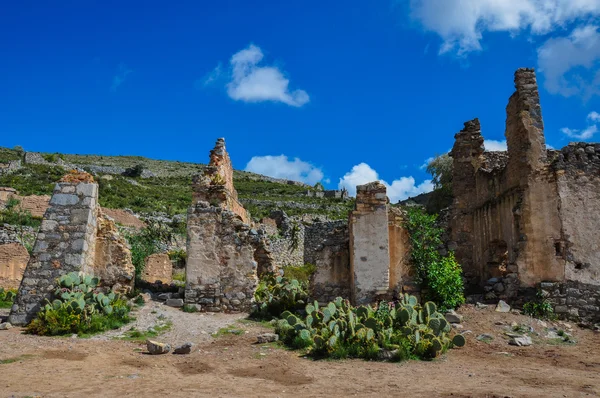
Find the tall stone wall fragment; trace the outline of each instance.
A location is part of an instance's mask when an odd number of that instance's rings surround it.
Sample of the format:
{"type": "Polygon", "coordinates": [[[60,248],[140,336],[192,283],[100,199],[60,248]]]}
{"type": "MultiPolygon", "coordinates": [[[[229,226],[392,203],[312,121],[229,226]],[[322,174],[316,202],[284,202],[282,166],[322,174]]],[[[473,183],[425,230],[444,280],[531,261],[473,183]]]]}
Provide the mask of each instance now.
{"type": "Polygon", "coordinates": [[[23,276],[27,264],[29,260],[29,254],[25,247],[18,243],[8,243],[4,244],[0,244],[0,288],[9,289],[13,289],[18,288],[23,276]]]}
{"type": "Polygon", "coordinates": [[[377,296],[389,294],[390,280],[389,272],[390,268],[389,236],[388,225],[388,199],[386,195],[386,187],[378,181],[363,185],[357,186],[356,207],[350,214],[349,230],[350,240],[349,244],[350,250],[350,260],[352,284],[352,299],[354,303],[359,304],[373,302],[377,296]]]}
{"type": "Polygon", "coordinates": [[[79,271],[93,267],[95,246],[98,187],[90,175],[88,180],[63,179],[55,187],[49,207],[44,216],[36,241],[9,318],[11,323],[17,325],[24,325],[32,319],[46,299],[50,298],[55,288],[55,282],[58,277],[72,271],[79,271]]]}

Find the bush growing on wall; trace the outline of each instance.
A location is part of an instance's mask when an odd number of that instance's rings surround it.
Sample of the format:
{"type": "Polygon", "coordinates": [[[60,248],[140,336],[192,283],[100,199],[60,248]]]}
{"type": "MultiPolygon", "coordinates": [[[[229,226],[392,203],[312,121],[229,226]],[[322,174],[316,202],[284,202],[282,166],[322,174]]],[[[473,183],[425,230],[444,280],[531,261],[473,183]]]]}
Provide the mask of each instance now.
{"type": "Polygon", "coordinates": [[[407,218],[405,225],[409,233],[411,246],[411,260],[422,288],[426,289],[428,299],[438,304],[442,310],[454,308],[464,303],[462,269],[455,259],[453,253],[443,257],[438,253],[438,248],[442,243],[441,239],[442,229],[435,226],[437,216],[428,214],[419,208],[413,207],[407,209],[407,218]]]}
{"type": "Polygon", "coordinates": [[[142,273],[145,266],[145,261],[148,256],[163,251],[167,244],[171,242],[173,238],[171,230],[164,225],[154,222],[148,222],[147,227],[142,229],[138,232],[134,233],[126,233],[125,236],[131,248],[132,262],[135,268],[136,276],[139,277],[142,273]]]}

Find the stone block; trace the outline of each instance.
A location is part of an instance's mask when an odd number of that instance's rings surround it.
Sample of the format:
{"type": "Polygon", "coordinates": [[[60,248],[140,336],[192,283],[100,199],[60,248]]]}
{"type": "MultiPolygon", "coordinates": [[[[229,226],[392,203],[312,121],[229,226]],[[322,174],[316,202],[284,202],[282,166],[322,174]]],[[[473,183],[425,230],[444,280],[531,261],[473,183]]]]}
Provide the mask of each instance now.
{"type": "Polygon", "coordinates": [[[175,299],[171,298],[166,300],[166,304],[167,306],[176,307],[183,307],[184,303],[184,300],[182,299],[175,299]]]}
{"type": "Polygon", "coordinates": [[[88,183],[82,183],[77,185],[77,187],[76,191],[78,195],[82,195],[88,197],[96,197],[97,195],[97,191],[98,187],[96,184],[88,183]]]}
{"type": "Polygon", "coordinates": [[[67,206],[71,206],[76,204],[79,202],[79,198],[77,195],[69,194],[54,194],[51,199],[50,202],[51,205],[67,206]]]}

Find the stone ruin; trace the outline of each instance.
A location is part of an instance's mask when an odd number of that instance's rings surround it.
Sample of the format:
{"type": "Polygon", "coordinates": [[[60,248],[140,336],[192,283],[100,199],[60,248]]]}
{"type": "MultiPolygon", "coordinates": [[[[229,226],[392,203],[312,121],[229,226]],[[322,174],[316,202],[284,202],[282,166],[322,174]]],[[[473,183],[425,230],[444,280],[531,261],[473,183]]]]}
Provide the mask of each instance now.
{"type": "Polygon", "coordinates": [[[259,276],[266,272],[275,272],[275,264],[269,249],[267,237],[263,229],[257,231],[249,225],[250,217],[237,198],[237,193],[233,185],[233,170],[223,138],[217,140],[215,148],[210,152],[210,162],[203,175],[195,177],[193,181],[193,202],[188,211],[187,224],[187,250],[185,303],[195,305],[203,311],[248,311],[251,307],[259,276]]]}
{"type": "Polygon", "coordinates": [[[54,291],[57,278],[72,271],[81,272],[100,277],[104,288],[122,292],[130,291],[134,282],[134,269],[131,263],[131,254],[124,239],[120,237],[113,222],[100,213],[98,203],[98,187],[90,174],[74,172],[65,176],[55,187],[49,207],[46,211],[29,260],[19,287],[18,293],[10,313],[9,320],[13,325],[23,325],[28,323],[54,291]]]}
{"type": "Polygon", "coordinates": [[[464,129],[457,134],[451,154],[453,158],[453,184],[454,202],[451,208],[450,234],[458,262],[462,265],[471,292],[485,290],[485,299],[512,298],[527,294],[527,290],[541,286],[545,295],[553,301],[557,313],[575,318],[600,319],[600,241],[596,232],[600,227],[600,144],[572,143],[558,151],[546,149],[540,102],[535,73],[532,69],[519,69],[515,74],[515,93],[509,98],[505,131],[508,149],[506,153],[484,151],[479,119],[466,122],[464,129]]]}

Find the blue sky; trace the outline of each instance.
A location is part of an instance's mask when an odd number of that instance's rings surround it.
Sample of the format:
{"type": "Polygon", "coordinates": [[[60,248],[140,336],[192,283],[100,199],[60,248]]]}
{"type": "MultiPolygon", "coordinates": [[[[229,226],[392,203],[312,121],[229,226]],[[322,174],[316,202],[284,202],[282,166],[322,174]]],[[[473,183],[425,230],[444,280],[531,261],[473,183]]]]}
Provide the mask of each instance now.
{"type": "MultiPolygon", "coordinates": [[[[224,136],[235,167],[314,183],[321,180],[327,187],[350,186],[378,178],[387,182],[390,199],[397,200],[432,188],[422,164],[432,156],[447,151],[465,121],[479,116],[486,140],[504,141],[505,104],[513,90],[513,72],[519,67],[537,67],[547,143],[558,149],[573,140],[597,141],[597,126],[600,122],[600,0],[348,0],[343,2],[235,1],[29,1],[5,2],[0,9],[0,146],[22,145],[26,150],[51,152],[138,155],[155,158],[205,163],[216,138],[224,136]]],[[[488,141],[490,150],[503,145],[488,141]]]]}

